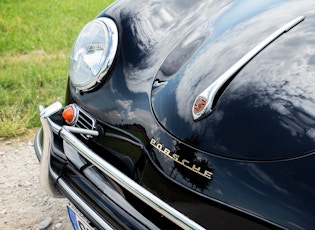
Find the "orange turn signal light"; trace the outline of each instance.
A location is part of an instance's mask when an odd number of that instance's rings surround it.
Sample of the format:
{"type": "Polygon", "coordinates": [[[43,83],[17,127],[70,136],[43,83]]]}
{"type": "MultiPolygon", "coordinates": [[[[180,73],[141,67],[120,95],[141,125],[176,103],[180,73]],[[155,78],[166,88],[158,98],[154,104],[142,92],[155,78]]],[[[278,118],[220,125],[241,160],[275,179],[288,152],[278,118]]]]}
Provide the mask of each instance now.
{"type": "Polygon", "coordinates": [[[75,111],[73,107],[71,106],[67,106],[69,107],[65,107],[62,113],[62,116],[64,120],[68,123],[72,123],[74,121],[75,117],[75,111]]]}

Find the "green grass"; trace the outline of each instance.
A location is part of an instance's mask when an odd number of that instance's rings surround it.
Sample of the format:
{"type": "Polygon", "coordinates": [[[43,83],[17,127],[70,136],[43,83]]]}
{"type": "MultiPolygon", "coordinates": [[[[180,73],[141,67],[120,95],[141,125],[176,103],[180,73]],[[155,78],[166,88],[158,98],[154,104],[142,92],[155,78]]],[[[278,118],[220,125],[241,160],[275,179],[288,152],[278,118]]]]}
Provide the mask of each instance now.
{"type": "Polygon", "coordinates": [[[64,98],[67,79],[68,63],[68,55],[72,45],[77,35],[85,24],[91,20],[108,5],[113,1],[110,0],[26,0],[2,0],[0,3],[0,137],[9,137],[24,134],[28,130],[40,126],[38,108],[38,104],[42,104],[47,105],[57,100],[63,102],[64,98]]]}

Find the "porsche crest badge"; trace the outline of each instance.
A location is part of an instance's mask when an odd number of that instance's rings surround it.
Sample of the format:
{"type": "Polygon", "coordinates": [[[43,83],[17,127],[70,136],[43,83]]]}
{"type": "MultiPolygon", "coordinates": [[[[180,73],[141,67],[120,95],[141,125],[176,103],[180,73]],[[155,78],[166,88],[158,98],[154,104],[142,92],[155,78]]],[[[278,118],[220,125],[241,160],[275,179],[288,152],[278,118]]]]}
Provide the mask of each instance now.
{"type": "Polygon", "coordinates": [[[205,97],[199,96],[196,100],[194,104],[194,113],[197,114],[203,111],[208,100],[205,97]]]}

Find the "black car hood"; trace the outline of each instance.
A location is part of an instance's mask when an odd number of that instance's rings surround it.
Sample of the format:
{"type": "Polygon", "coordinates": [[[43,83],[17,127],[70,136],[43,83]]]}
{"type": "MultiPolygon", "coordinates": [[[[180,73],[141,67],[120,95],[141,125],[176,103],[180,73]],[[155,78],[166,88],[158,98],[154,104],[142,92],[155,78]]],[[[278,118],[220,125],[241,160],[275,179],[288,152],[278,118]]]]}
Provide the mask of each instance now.
{"type": "MultiPolygon", "coordinates": [[[[189,199],[180,198],[167,187],[163,190],[163,183],[158,183],[159,172],[173,182],[200,196],[268,220],[290,228],[300,226],[307,229],[314,225],[314,206],[312,202],[315,194],[312,171],[315,157],[313,153],[315,146],[315,84],[313,80],[315,71],[314,1],[303,0],[231,1],[195,1],[187,0],[161,1],[124,0],[118,1],[101,13],[98,17],[110,17],[115,21],[119,32],[119,46],[115,62],[106,81],[90,92],[80,93],[70,83],[67,102],[76,103],[103,125],[100,131],[112,132],[108,125],[123,129],[124,137],[111,142],[107,136],[97,138],[93,141],[112,149],[134,164],[136,175],[144,186],[160,196],[185,213],[189,211],[184,207],[177,207],[174,201],[189,199]],[[195,98],[207,87],[254,47],[282,26],[303,14],[306,19],[277,39],[255,57],[237,73],[222,93],[213,112],[207,117],[198,121],[193,121],[192,110],[195,98]],[[135,135],[141,145],[129,146],[137,139],[121,144],[122,140],[135,135]],[[144,167],[140,160],[150,158],[144,167]],[[143,158],[143,149],[148,149],[143,158]],[[149,170],[152,163],[154,170],[149,170]],[[309,153],[308,157],[300,157],[309,153]]],[[[197,207],[198,211],[186,214],[194,219],[208,219],[210,215],[204,215],[204,210],[197,207]]],[[[120,160],[115,166],[128,169],[120,160]]],[[[192,207],[192,201],[186,207],[192,207]]]]}
{"type": "Polygon", "coordinates": [[[190,30],[170,53],[161,66],[153,83],[151,97],[152,108],[159,123],[172,135],[178,139],[202,151],[230,158],[250,160],[274,160],[294,158],[315,151],[315,56],[314,15],[312,11],[314,4],[309,1],[264,1],[259,3],[251,1],[236,1],[232,3],[225,2],[215,14],[208,14],[204,18],[205,12],[199,16],[200,24],[195,28],[190,30]],[[285,24],[302,15],[306,17],[302,22],[276,40],[261,52],[234,76],[222,94],[213,112],[207,117],[199,121],[194,121],[192,115],[192,109],[195,99],[201,92],[254,47],[271,34],[285,24]],[[255,10],[247,5],[256,4],[255,10]]]}

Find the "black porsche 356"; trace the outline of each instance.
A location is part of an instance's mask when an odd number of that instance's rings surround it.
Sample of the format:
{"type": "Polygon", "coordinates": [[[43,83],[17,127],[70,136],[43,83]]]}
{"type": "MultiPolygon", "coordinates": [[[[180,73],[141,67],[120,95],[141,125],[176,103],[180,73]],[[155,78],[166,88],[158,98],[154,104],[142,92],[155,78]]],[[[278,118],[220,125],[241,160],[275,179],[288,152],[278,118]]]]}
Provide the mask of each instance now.
{"type": "Polygon", "coordinates": [[[75,228],[120,229],[264,229],[273,228],[296,229],[314,229],[315,225],[315,119],[315,0],[242,0],[230,1],[180,0],[162,1],[121,0],[115,2],[84,27],[74,43],[70,56],[69,79],[65,104],[56,102],[47,107],[39,106],[42,126],[35,138],[35,150],[41,165],[40,179],[47,192],[55,196],[65,196],[78,208],[69,207],[69,214],[75,228]],[[77,212],[82,213],[87,219],[84,223],[77,212]]]}

